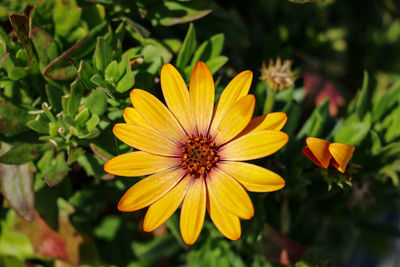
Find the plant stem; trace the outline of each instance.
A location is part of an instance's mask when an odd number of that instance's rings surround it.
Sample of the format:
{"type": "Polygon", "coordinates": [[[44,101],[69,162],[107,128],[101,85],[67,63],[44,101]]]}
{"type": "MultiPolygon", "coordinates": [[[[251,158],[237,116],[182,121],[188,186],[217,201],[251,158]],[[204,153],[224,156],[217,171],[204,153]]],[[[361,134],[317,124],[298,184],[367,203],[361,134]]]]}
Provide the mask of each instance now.
{"type": "Polygon", "coordinates": [[[271,112],[273,108],[275,100],[276,93],[275,90],[274,90],[269,87],[267,87],[267,94],[265,103],[264,107],[264,111],[263,114],[266,114],[271,112]]]}

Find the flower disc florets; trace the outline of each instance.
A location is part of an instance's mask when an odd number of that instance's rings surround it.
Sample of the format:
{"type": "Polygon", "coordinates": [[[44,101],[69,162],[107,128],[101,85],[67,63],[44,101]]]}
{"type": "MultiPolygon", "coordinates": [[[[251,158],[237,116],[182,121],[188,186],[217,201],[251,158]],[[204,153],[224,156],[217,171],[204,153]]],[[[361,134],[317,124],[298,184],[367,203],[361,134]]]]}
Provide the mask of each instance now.
{"type": "Polygon", "coordinates": [[[182,145],[182,149],[181,166],[186,170],[188,174],[194,178],[199,178],[200,176],[205,175],[214,167],[219,159],[217,152],[217,148],[214,142],[208,137],[187,136],[185,143],[182,145]]]}

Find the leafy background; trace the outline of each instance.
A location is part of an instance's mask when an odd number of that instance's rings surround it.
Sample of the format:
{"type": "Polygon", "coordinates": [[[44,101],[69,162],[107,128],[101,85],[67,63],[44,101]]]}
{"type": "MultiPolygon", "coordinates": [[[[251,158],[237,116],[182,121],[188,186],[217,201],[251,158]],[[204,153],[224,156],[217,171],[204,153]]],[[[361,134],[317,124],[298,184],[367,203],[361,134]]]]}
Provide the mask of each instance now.
{"type": "Polygon", "coordinates": [[[0,6],[0,174],[1,178],[0,241],[0,266],[132,266],[177,265],[202,266],[360,266],[396,265],[395,253],[399,246],[400,96],[400,19],[400,4],[399,0],[325,1],[289,0],[243,1],[77,0],[2,0],[0,6]],[[129,147],[116,139],[111,131],[114,124],[122,121],[122,110],[129,105],[129,92],[133,87],[145,89],[161,98],[159,76],[162,65],[167,62],[174,64],[188,81],[193,66],[199,60],[205,61],[215,76],[217,95],[235,74],[248,68],[255,74],[251,91],[257,98],[256,115],[262,114],[268,89],[265,81],[257,79],[262,62],[278,58],[291,59],[298,78],[295,87],[276,94],[274,111],[287,112],[289,120],[284,129],[290,136],[290,141],[282,151],[257,163],[280,173],[288,183],[282,191],[266,194],[250,194],[256,209],[256,216],[250,221],[242,221],[243,235],[239,242],[226,241],[207,218],[199,240],[190,248],[181,241],[177,213],[164,225],[152,233],[144,233],[141,228],[144,212],[119,213],[115,206],[125,190],[135,183],[138,179],[115,177],[103,171],[103,164],[111,157],[129,151],[129,147]],[[356,149],[346,174],[341,174],[334,169],[322,170],[300,153],[308,135],[353,145],[356,149]]]}

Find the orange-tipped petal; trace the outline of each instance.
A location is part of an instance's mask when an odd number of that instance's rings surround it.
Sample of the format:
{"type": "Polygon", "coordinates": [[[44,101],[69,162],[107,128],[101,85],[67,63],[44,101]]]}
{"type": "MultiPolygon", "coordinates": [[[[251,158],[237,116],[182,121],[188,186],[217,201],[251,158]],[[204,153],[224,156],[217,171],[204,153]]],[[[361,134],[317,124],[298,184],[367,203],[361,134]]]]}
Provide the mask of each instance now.
{"type": "Polygon", "coordinates": [[[252,71],[247,70],[240,73],[234,77],[222,93],[220,97],[217,105],[215,111],[215,113],[210,130],[210,135],[215,135],[217,129],[222,120],[225,118],[237,101],[243,97],[246,96],[250,88],[253,76],[252,71]]]}
{"type": "Polygon", "coordinates": [[[280,130],[283,128],[287,121],[287,117],[286,113],[280,112],[272,112],[274,113],[270,113],[260,116],[259,116],[251,120],[249,124],[246,127],[240,134],[240,136],[253,132],[263,130],[280,130]]]}
{"type": "Polygon", "coordinates": [[[303,148],[303,153],[311,160],[319,166],[325,168],[327,168],[332,157],[329,151],[329,146],[331,142],[318,138],[312,137],[307,137],[306,141],[308,148],[309,149],[303,148]],[[310,157],[310,153],[309,152],[311,152],[311,154],[315,157],[310,157]]]}
{"type": "Polygon", "coordinates": [[[167,138],[163,135],[153,130],[134,125],[119,123],[114,126],[113,131],[114,135],[120,140],[125,143],[133,147],[146,152],[163,156],[180,156],[181,152],[174,142],[167,138]]]}
{"type": "Polygon", "coordinates": [[[139,89],[133,89],[130,94],[131,101],[133,105],[137,111],[147,122],[164,135],[177,143],[184,140],[186,135],[178,122],[172,113],[166,108],[164,104],[151,94],[143,90],[139,89]]]}
{"type": "Polygon", "coordinates": [[[227,238],[233,240],[238,240],[241,235],[241,227],[239,218],[229,212],[220,204],[215,195],[211,189],[209,184],[207,182],[207,209],[210,217],[219,231],[227,238]]]}
{"type": "Polygon", "coordinates": [[[115,157],[106,162],[103,169],[107,172],[115,175],[131,177],[134,176],[141,176],[150,174],[158,172],[176,166],[180,164],[180,158],[168,157],[160,156],[141,151],[133,152],[122,154],[115,157]]]}
{"type": "Polygon", "coordinates": [[[247,125],[250,121],[254,111],[255,103],[255,99],[254,95],[246,95],[239,100],[232,108],[231,110],[221,122],[216,131],[215,139],[216,145],[221,145],[229,141],[239,134],[247,125]]]}
{"type": "Polygon", "coordinates": [[[317,165],[320,167],[324,168],[319,161],[314,155],[311,151],[308,146],[304,147],[302,149],[303,154],[317,165]]]}
{"type": "Polygon", "coordinates": [[[168,63],[164,65],[161,71],[161,86],[162,90],[166,103],[168,107],[175,116],[186,131],[190,135],[194,135],[194,125],[191,120],[189,104],[189,93],[185,82],[180,74],[175,67],[168,63]]]}
{"type": "Polygon", "coordinates": [[[144,120],[142,116],[138,113],[136,109],[131,107],[128,107],[127,109],[126,107],[123,113],[123,117],[126,123],[129,124],[135,125],[150,129],[155,130],[148,122],[144,120]]]}
{"type": "Polygon", "coordinates": [[[189,245],[194,244],[198,237],[200,233],[203,226],[205,216],[206,204],[206,188],[205,184],[204,179],[199,178],[197,179],[193,179],[190,187],[187,192],[182,206],[180,220],[180,228],[182,237],[185,243],[189,245]]]}
{"type": "Polygon", "coordinates": [[[333,143],[329,145],[329,150],[334,160],[335,161],[332,161],[333,165],[341,172],[344,173],[347,165],[355,149],[355,147],[350,145],[339,143],[333,143]]]}
{"type": "Polygon", "coordinates": [[[215,92],[214,82],[212,75],[210,71],[204,62],[199,61],[195,66],[192,72],[190,80],[189,90],[190,106],[191,110],[192,118],[196,126],[198,134],[203,134],[201,135],[206,136],[211,122],[213,111],[215,92]]]}
{"type": "Polygon", "coordinates": [[[288,141],[288,135],[280,131],[268,130],[262,130],[264,131],[253,132],[236,139],[229,143],[221,147],[218,153],[222,160],[228,160],[239,161],[250,160],[264,157],[274,153],[283,147],[288,141]]]}
{"type": "Polygon", "coordinates": [[[149,207],[144,219],[143,226],[144,231],[148,232],[152,231],[157,228],[167,220],[174,213],[181,203],[189,187],[190,183],[192,179],[190,176],[186,176],[172,189],[161,198],[149,207]]]}
{"type": "Polygon", "coordinates": [[[217,164],[219,169],[229,175],[235,179],[245,187],[248,191],[257,192],[270,192],[282,189],[285,185],[285,182],[283,178],[277,174],[269,170],[253,164],[243,162],[227,161],[223,161],[217,164]]]}
{"type": "Polygon", "coordinates": [[[227,210],[234,215],[244,219],[251,219],[254,215],[254,208],[251,200],[247,193],[241,185],[234,179],[230,176],[221,171],[217,170],[213,170],[207,177],[207,185],[210,190],[212,190],[218,200],[223,206],[227,210]]]}
{"type": "Polygon", "coordinates": [[[124,194],[120,201],[118,205],[118,209],[125,212],[138,210],[148,206],[152,204],[163,196],[173,188],[181,179],[184,175],[184,171],[179,168],[171,169],[161,172],[152,175],[145,178],[134,185],[124,194]]]}

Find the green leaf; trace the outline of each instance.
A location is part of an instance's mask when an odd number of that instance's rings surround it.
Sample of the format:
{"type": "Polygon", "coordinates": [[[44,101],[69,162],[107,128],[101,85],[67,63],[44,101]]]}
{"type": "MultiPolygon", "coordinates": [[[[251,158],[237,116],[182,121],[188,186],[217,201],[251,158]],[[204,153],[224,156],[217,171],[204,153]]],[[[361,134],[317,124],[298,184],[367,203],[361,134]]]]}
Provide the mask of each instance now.
{"type": "Polygon", "coordinates": [[[348,117],[340,129],[336,133],[334,140],[338,143],[343,143],[355,146],[361,143],[362,140],[367,136],[371,126],[371,124],[368,120],[370,117],[370,115],[366,115],[367,119],[364,119],[364,121],[360,121],[357,114],[354,114],[348,117]]]}
{"type": "Polygon", "coordinates": [[[82,97],[83,93],[83,85],[80,79],[76,79],[71,85],[71,88],[68,100],[67,109],[67,114],[72,117],[76,114],[80,105],[80,101],[82,97]]]}
{"type": "Polygon", "coordinates": [[[82,14],[82,9],[78,7],[75,0],[56,0],[55,5],[53,11],[53,19],[55,27],[55,34],[60,36],[67,37],[71,34],[72,30],[78,26],[80,22],[81,12],[82,14]]]}
{"type": "Polygon", "coordinates": [[[135,83],[135,79],[133,74],[134,73],[130,71],[126,73],[125,74],[117,84],[116,89],[116,91],[122,93],[128,90],[133,87],[134,83],[135,83]]]}
{"type": "Polygon", "coordinates": [[[51,79],[58,80],[70,80],[76,76],[77,71],[74,65],[72,65],[69,59],[74,58],[80,59],[92,51],[95,46],[93,41],[104,29],[107,24],[107,20],[103,22],[94,28],[84,37],[77,42],[66,51],[59,56],[48,65],[43,72],[45,76],[51,79]]]}
{"type": "Polygon", "coordinates": [[[202,43],[198,49],[196,51],[192,59],[191,64],[191,68],[199,61],[206,61],[215,57],[218,57],[221,53],[223,48],[224,42],[224,34],[221,33],[213,36],[209,39],[202,43]]]}
{"type": "Polygon", "coordinates": [[[100,177],[105,174],[103,164],[104,166],[104,161],[97,156],[91,153],[87,153],[78,159],[79,164],[84,168],[88,176],[100,177]]]}
{"type": "Polygon", "coordinates": [[[373,130],[371,130],[370,133],[372,146],[371,147],[371,151],[373,155],[377,155],[380,151],[382,147],[382,145],[379,136],[377,132],[373,130]]]}
{"type": "Polygon", "coordinates": [[[94,232],[97,238],[103,239],[107,241],[113,241],[115,236],[120,228],[122,221],[120,216],[115,216],[111,215],[104,218],[100,223],[94,230],[94,232]]]}
{"type": "Polygon", "coordinates": [[[134,252],[139,258],[148,259],[155,261],[161,258],[166,258],[174,254],[181,249],[180,245],[176,242],[174,236],[168,235],[170,236],[161,237],[145,243],[133,243],[132,246],[134,252]]]}
{"type": "Polygon", "coordinates": [[[31,38],[36,51],[36,53],[38,57],[40,64],[42,73],[43,72],[46,66],[52,61],[58,57],[58,49],[56,44],[53,39],[49,34],[38,27],[34,26],[32,26],[31,33],[31,38]]]}
{"type": "Polygon", "coordinates": [[[117,81],[119,80],[120,76],[118,65],[117,61],[114,60],[108,65],[105,71],[105,81],[111,84],[113,84],[117,81]]]}
{"type": "Polygon", "coordinates": [[[43,176],[47,184],[51,187],[53,187],[62,181],[68,173],[69,168],[65,159],[64,152],[59,152],[54,158],[54,150],[49,150],[45,152],[45,153],[39,161],[38,163],[38,167],[42,176],[43,176]]]}
{"type": "Polygon", "coordinates": [[[93,114],[92,115],[92,116],[86,123],[87,130],[90,132],[91,131],[95,128],[100,121],[99,117],[97,116],[99,115],[93,114]]]}
{"type": "Polygon", "coordinates": [[[95,73],[94,69],[92,67],[88,61],[82,60],[81,61],[79,65],[78,72],[79,77],[84,84],[86,88],[90,89],[94,89],[96,86],[90,79],[95,73]]]}
{"type": "Polygon", "coordinates": [[[70,147],[68,151],[68,157],[67,164],[70,165],[76,161],[82,156],[83,156],[85,152],[86,151],[79,147],[70,147]]]}
{"type": "Polygon", "coordinates": [[[108,89],[109,86],[107,84],[101,77],[100,75],[97,74],[93,75],[90,79],[91,83],[92,81],[93,83],[101,88],[106,89],[108,89]]]}
{"type": "Polygon", "coordinates": [[[85,106],[90,110],[92,114],[95,114],[99,116],[102,116],[106,110],[107,106],[107,96],[104,90],[100,89],[91,93],[88,97],[85,103],[85,106]]]}
{"type": "Polygon", "coordinates": [[[165,45],[159,42],[155,42],[154,40],[150,43],[145,45],[141,52],[143,56],[144,63],[149,64],[147,68],[147,72],[151,74],[156,75],[159,71],[162,65],[163,64],[170,61],[172,57],[172,55],[165,45]]]}
{"type": "Polygon", "coordinates": [[[8,165],[0,163],[0,172],[2,188],[2,193],[16,213],[22,218],[27,221],[31,222],[34,217],[34,195],[32,183],[33,179],[33,173],[35,172],[35,168],[31,164],[17,165],[8,165]]]}
{"type": "Polygon", "coordinates": [[[0,256],[0,266],[9,267],[24,267],[26,266],[24,262],[18,258],[17,257],[9,256],[0,256]]]}
{"type": "Polygon", "coordinates": [[[171,26],[176,24],[185,23],[204,17],[212,11],[212,3],[209,1],[178,1],[166,0],[161,2],[163,6],[155,5],[152,6],[153,10],[149,10],[151,11],[155,10],[156,13],[152,22],[154,25],[159,24],[166,26],[171,26]]]}
{"type": "Polygon", "coordinates": [[[47,32],[53,32],[54,30],[53,13],[55,2],[54,0],[40,0],[42,1],[38,1],[32,10],[31,15],[31,21],[32,25],[39,26],[44,30],[47,32]]]}
{"type": "Polygon", "coordinates": [[[389,143],[393,141],[400,136],[400,106],[399,106],[389,114],[385,120],[386,121],[387,120],[388,121],[387,126],[388,124],[387,130],[384,136],[386,142],[389,143]]]}
{"type": "Polygon", "coordinates": [[[184,67],[186,67],[189,62],[191,57],[195,51],[196,47],[196,34],[195,29],[193,24],[191,23],[189,26],[189,28],[183,43],[180,51],[177,57],[176,66],[179,69],[184,69],[184,67]]]}
{"type": "Polygon", "coordinates": [[[42,114],[36,118],[35,119],[28,122],[27,123],[26,125],[31,129],[39,133],[46,134],[50,133],[49,132],[49,121],[46,119],[45,119],[43,114],[42,114]]]}
{"type": "Polygon", "coordinates": [[[104,73],[108,65],[111,63],[112,59],[112,49],[105,38],[103,37],[98,37],[97,39],[97,43],[96,48],[93,59],[94,61],[94,65],[98,71],[104,73]]]}
{"type": "Polygon", "coordinates": [[[122,15],[121,20],[124,22],[129,26],[137,33],[143,38],[147,38],[150,36],[150,32],[145,28],[141,25],[133,21],[127,17],[123,16],[122,15]]]}
{"type": "Polygon", "coordinates": [[[373,122],[375,122],[381,119],[385,114],[386,113],[392,109],[399,100],[398,97],[400,94],[400,81],[394,84],[388,91],[384,93],[377,99],[372,102],[372,118],[373,122]]]}
{"type": "Polygon", "coordinates": [[[357,100],[356,105],[356,112],[359,118],[362,120],[366,113],[367,112],[370,101],[370,96],[368,83],[369,79],[368,73],[365,70],[364,75],[362,88],[357,100]]]}
{"type": "MultiPolygon", "coordinates": [[[[15,222],[21,220],[12,209],[7,210],[9,211],[4,211],[0,225],[1,230],[0,233],[0,255],[13,255],[24,259],[31,258],[36,257],[29,239],[25,234],[15,230],[15,222]]],[[[14,264],[9,267],[16,267],[14,264]]],[[[4,266],[0,262],[0,266],[4,266]]]]}
{"type": "Polygon", "coordinates": [[[48,144],[24,144],[17,146],[12,147],[9,151],[4,154],[0,156],[0,162],[7,164],[11,164],[20,165],[34,160],[40,156],[44,151],[51,148],[51,143],[46,143],[48,144]]]}
{"type": "Polygon", "coordinates": [[[11,69],[8,74],[10,79],[16,81],[17,81],[25,77],[27,74],[26,70],[22,67],[15,67],[11,69]]]}
{"type": "Polygon", "coordinates": [[[220,56],[213,58],[207,61],[206,64],[209,68],[211,73],[214,74],[228,61],[228,57],[224,56],[220,56]]]}
{"type": "Polygon", "coordinates": [[[75,123],[78,125],[83,126],[85,122],[89,119],[90,115],[90,112],[88,108],[84,108],[80,113],[78,113],[74,119],[75,123]]]}
{"type": "Polygon", "coordinates": [[[28,114],[27,110],[22,109],[10,102],[1,98],[0,99],[0,133],[6,136],[13,136],[21,133],[27,130],[26,123],[34,117],[32,115],[28,114]]]}
{"type": "Polygon", "coordinates": [[[62,106],[61,102],[62,96],[63,93],[61,88],[50,83],[47,83],[46,86],[46,92],[49,103],[53,110],[55,110],[55,112],[59,112],[62,110],[62,106]]]}
{"type": "Polygon", "coordinates": [[[329,101],[327,98],[322,104],[315,108],[313,112],[309,118],[303,126],[295,138],[300,139],[306,137],[319,137],[322,133],[324,126],[326,122],[329,117],[329,101]]]}

